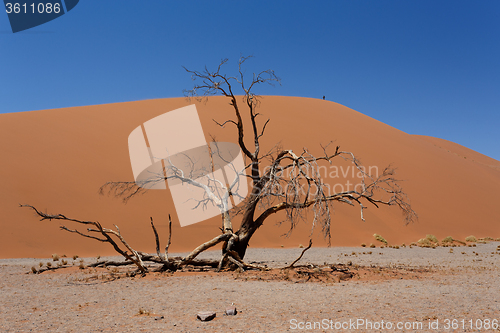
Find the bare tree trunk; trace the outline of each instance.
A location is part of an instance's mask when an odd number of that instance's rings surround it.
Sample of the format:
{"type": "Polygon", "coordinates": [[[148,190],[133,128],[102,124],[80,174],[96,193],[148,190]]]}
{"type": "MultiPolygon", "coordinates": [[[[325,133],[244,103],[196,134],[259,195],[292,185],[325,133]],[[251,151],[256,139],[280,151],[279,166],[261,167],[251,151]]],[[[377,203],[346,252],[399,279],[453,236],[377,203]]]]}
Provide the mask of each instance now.
{"type": "Polygon", "coordinates": [[[257,203],[254,203],[246,209],[244,213],[242,218],[242,222],[239,230],[235,234],[239,237],[230,244],[227,241],[224,245],[223,250],[223,254],[229,251],[233,251],[237,253],[241,259],[244,259],[245,254],[248,247],[249,241],[252,236],[257,229],[256,225],[254,221],[254,214],[256,207],[257,203]]]}

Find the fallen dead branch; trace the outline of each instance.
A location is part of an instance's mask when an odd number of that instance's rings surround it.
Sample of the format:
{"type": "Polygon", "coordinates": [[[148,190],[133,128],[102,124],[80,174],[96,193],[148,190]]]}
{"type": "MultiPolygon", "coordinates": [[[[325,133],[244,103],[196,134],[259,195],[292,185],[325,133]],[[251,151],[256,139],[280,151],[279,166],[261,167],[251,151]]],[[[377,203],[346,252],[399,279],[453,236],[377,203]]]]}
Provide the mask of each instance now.
{"type": "MultiPolygon", "coordinates": [[[[242,270],[248,269],[269,270],[267,267],[244,262],[240,257],[236,251],[228,251],[222,255],[221,260],[195,259],[199,254],[208,249],[222,242],[229,241],[237,236],[230,232],[219,235],[195,248],[191,253],[184,257],[176,257],[168,258],[168,249],[171,243],[171,226],[172,222],[169,214],[169,238],[163,256],[160,251],[160,239],[152,217],[150,221],[155,238],[156,248],[156,255],[149,254],[133,249],[121,234],[119,227],[115,225],[116,230],[105,228],[97,221],[86,221],[70,218],[60,214],[48,214],[41,211],[30,205],[20,205],[20,207],[25,207],[30,208],[39,216],[41,221],[48,220],[60,220],[93,227],[87,227],[86,233],[75,229],[71,229],[63,225],[59,227],[65,231],[77,234],[84,237],[111,244],[117,253],[124,257],[125,261],[102,260],[86,265],[88,267],[126,266],[133,265],[137,266],[137,271],[143,275],[149,272],[150,268],[144,263],[160,264],[160,267],[155,267],[153,271],[176,271],[187,265],[195,267],[206,266],[216,268],[216,271],[221,271],[225,264],[231,263],[242,270]],[[100,237],[95,235],[100,233],[100,237]]],[[[55,270],[72,266],[55,266],[32,270],[33,273],[41,273],[45,271],[55,270]]],[[[311,247],[312,241],[309,246],[303,250],[300,256],[289,266],[284,268],[292,267],[302,256],[305,251],[311,247]]]]}

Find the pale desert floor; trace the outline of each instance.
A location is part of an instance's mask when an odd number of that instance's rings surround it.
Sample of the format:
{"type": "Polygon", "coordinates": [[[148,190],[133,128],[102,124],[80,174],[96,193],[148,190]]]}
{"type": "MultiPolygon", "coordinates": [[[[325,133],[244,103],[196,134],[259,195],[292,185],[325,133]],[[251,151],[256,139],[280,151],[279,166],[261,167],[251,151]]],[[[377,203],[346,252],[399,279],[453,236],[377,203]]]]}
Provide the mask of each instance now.
{"type": "MultiPolygon", "coordinates": [[[[212,274],[204,272],[196,273],[152,274],[145,277],[125,277],[112,280],[110,271],[72,268],[38,274],[27,274],[32,266],[52,259],[0,259],[0,331],[5,332],[292,332],[296,331],[331,332],[401,331],[410,332],[498,332],[494,323],[500,321],[500,253],[497,249],[498,241],[471,247],[455,247],[452,254],[449,248],[383,248],[311,248],[299,263],[314,263],[351,264],[353,271],[358,265],[383,267],[378,274],[376,268],[368,275],[359,274],[350,280],[325,283],[321,282],[266,281],[253,278],[253,272],[212,274]],[[215,310],[217,317],[208,323],[196,320],[197,311],[215,310]],[[239,312],[236,316],[224,316],[224,311],[233,302],[239,312]],[[314,330],[299,329],[309,322],[322,324],[314,330]],[[406,326],[417,325],[414,329],[397,329],[398,322],[406,326]],[[350,323],[358,320],[360,325],[356,331],[350,323]],[[362,324],[361,320],[370,321],[373,329],[362,324]],[[389,279],[390,272],[405,272],[389,279]],[[429,329],[429,323],[440,325],[435,329],[429,329]],[[382,321],[385,328],[391,323],[392,329],[381,329],[382,321]],[[447,329],[447,325],[457,325],[456,329],[447,329]],[[141,308],[146,314],[138,314],[141,308]]],[[[281,266],[294,260],[302,250],[298,249],[250,249],[244,260],[274,266],[281,266]]],[[[210,251],[202,256],[218,258],[219,251],[210,251]]],[[[87,264],[96,258],[85,258],[87,264]]]]}

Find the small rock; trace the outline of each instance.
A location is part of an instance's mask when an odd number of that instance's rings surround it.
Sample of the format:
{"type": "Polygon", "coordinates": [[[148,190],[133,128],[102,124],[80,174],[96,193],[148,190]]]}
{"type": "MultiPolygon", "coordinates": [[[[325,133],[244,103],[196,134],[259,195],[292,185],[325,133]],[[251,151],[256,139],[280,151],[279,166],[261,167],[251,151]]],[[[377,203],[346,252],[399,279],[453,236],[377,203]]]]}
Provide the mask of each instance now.
{"type": "Polygon", "coordinates": [[[201,320],[202,321],[209,321],[215,318],[216,317],[216,313],[215,312],[207,311],[205,312],[199,312],[197,315],[197,319],[201,320]]]}
{"type": "Polygon", "coordinates": [[[237,310],[236,307],[233,306],[233,307],[226,308],[225,314],[229,316],[233,316],[237,314],[237,310]]]}

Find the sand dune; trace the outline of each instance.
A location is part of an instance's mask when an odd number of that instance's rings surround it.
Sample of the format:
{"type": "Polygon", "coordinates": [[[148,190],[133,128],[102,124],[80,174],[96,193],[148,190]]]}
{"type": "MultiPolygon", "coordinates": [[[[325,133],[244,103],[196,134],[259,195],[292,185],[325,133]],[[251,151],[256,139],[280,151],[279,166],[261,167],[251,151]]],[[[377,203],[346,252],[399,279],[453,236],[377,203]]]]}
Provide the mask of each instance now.
{"type": "MultiPolygon", "coordinates": [[[[235,129],[229,126],[223,130],[211,120],[223,121],[232,116],[227,100],[221,97],[212,97],[204,104],[182,98],[164,99],[17,113],[0,115],[0,140],[2,185],[0,189],[0,207],[1,213],[0,258],[33,257],[46,257],[53,253],[86,256],[115,254],[109,246],[59,230],[59,221],[39,222],[32,212],[17,205],[27,203],[49,212],[87,220],[97,220],[109,227],[116,223],[130,244],[137,249],[154,253],[154,237],[149,224],[150,217],[154,218],[163,242],[167,240],[167,217],[170,212],[174,218],[171,251],[188,251],[219,232],[220,218],[214,218],[194,225],[181,228],[177,221],[172,199],[168,190],[155,190],[133,199],[126,204],[116,198],[98,195],[98,190],[106,181],[133,181],[126,138],[133,129],[153,117],[180,107],[195,103],[208,141],[213,134],[219,141],[235,142],[235,129]]],[[[333,220],[332,246],[356,246],[374,241],[372,234],[380,233],[392,244],[409,243],[432,233],[441,239],[449,235],[462,239],[469,235],[500,237],[499,215],[500,162],[454,143],[439,139],[407,134],[339,104],[321,100],[290,97],[264,97],[259,112],[271,119],[264,140],[263,151],[271,149],[279,140],[284,148],[300,152],[304,146],[317,153],[321,151],[319,145],[331,141],[359,157],[365,166],[382,169],[389,164],[397,168],[397,175],[419,216],[419,221],[409,226],[403,224],[400,212],[394,208],[368,208],[365,223],[360,220],[358,208],[336,205],[333,220]]],[[[288,238],[280,237],[288,228],[274,225],[284,217],[278,214],[268,221],[256,234],[250,245],[254,247],[295,247],[308,241],[310,225],[303,224],[288,238]]],[[[314,246],[327,246],[317,229],[314,234],[314,246]]],[[[343,179],[329,178],[332,184],[341,183],[343,179]]]]}

